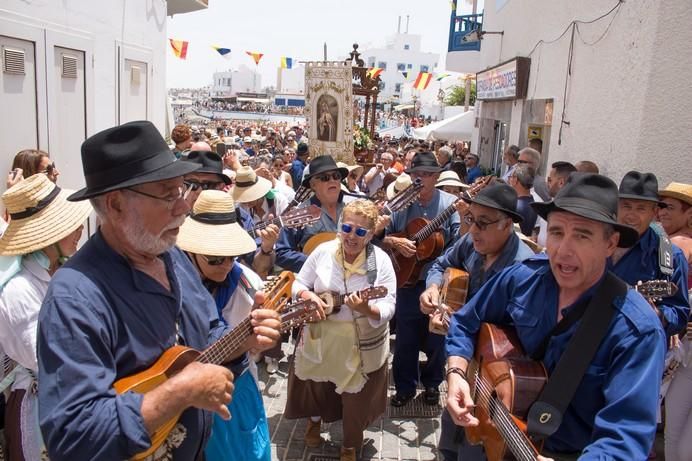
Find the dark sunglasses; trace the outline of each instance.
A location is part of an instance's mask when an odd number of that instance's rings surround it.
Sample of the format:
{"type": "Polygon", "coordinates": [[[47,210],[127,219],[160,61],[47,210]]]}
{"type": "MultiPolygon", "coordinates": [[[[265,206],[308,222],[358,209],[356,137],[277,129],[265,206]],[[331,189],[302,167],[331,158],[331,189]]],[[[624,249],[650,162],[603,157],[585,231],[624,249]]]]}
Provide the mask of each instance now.
{"type": "Polygon", "coordinates": [[[193,191],[202,190],[215,190],[219,189],[219,187],[225,184],[222,182],[206,182],[202,183],[191,181],[184,181],[184,184],[188,187],[193,191]]]}
{"type": "Polygon", "coordinates": [[[341,181],[342,178],[340,173],[338,172],[335,172],[331,173],[327,173],[316,177],[316,179],[320,180],[322,182],[329,182],[330,180],[341,181]]]}
{"type": "Polygon", "coordinates": [[[235,258],[231,256],[219,256],[201,255],[203,259],[204,258],[208,265],[213,266],[217,266],[222,264],[228,260],[229,259],[233,260],[235,258]]]}
{"type": "Polygon", "coordinates": [[[493,224],[500,222],[504,218],[500,218],[496,220],[492,221],[479,221],[474,218],[470,213],[462,218],[465,224],[471,226],[475,224],[477,228],[481,231],[485,231],[487,227],[493,224]]]}
{"type": "Polygon", "coordinates": [[[55,162],[51,162],[53,163],[47,165],[45,169],[39,172],[39,173],[46,174],[52,174],[55,169],[56,169],[56,165],[55,162]]]}
{"type": "MultiPolygon", "coordinates": [[[[343,233],[348,234],[349,234],[354,230],[354,226],[353,226],[349,224],[345,223],[341,225],[341,229],[343,233]]],[[[365,237],[369,231],[366,229],[361,227],[357,227],[356,229],[355,227],[355,232],[356,236],[361,237],[365,237]]]]}

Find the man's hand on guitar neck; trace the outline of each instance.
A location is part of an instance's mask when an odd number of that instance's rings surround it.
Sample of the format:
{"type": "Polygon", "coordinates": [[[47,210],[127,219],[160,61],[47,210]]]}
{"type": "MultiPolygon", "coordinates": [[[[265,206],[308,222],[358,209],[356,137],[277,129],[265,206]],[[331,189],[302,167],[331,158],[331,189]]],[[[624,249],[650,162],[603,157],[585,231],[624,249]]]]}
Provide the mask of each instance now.
{"type": "MultiPolygon", "coordinates": [[[[456,373],[447,373],[448,392],[447,397],[447,409],[454,423],[460,426],[477,426],[480,422],[473,414],[473,408],[476,406],[471,398],[469,383],[465,378],[456,373]]],[[[468,361],[462,357],[450,356],[448,359],[448,369],[457,368],[466,371],[468,367],[468,361]]]]}
{"type": "Polygon", "coordinates": [[[410,258],[416,254],[416,249],[415,242],[403,237],[398,237],[388,236],[383,239],[384,244],[386,245],[391,249],[397,251],[405,257],[410,258]]]}

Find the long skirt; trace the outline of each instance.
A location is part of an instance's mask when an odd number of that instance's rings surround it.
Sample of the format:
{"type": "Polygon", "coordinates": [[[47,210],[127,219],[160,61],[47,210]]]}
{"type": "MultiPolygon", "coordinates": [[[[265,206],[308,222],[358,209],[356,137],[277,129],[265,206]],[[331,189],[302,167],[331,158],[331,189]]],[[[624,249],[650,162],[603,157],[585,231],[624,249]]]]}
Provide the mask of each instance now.
{"type": "Polygon", "coordinates": [[[225,421],[218,415],[214,413],[211,436],[205,449],[206,461],[271,461],[271,447],[268,424],[261,396],[256,383],[251,373],[247,370],[236,379],[232,400],[228,407],[231,414],[231,420],[225,421]]]}
{"type": "Polygon", "coordinates": [[[330,382],[318,382],[310,380],[302,380],[295,376],[293,359],[289,369],[287,404],[284,415],[287,419],[293,419],[319,416],[326,422],[331,422],[343,420],[343,447],[360,448],[363,441],[363,431],[385,412],[387,401],[387,363],[377,370],[367,375],[368,379],[362,390],[356,393],[346,393],[338,394],[335,390],[335,385],[330,382]]]}

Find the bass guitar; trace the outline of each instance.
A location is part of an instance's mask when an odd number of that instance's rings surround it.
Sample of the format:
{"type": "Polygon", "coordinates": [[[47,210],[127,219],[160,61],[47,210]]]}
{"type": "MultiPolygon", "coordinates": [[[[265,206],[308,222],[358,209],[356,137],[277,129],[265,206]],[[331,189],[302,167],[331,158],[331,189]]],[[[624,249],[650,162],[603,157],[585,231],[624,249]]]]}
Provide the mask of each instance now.
{"type": "MultiPolygon", "coordinates": [[[[394,197],[393,199],[386,202],[380,207],[379,212],[380,216],[390,215],[395,212],[405,208],[418,199],[422,186],[420,179],[416,179],[413,183],[394,197]]],[[[336,232],[323,232],[314,235],[308,239],[303,248],[303,253],[307,255],[311,254],[314,249],[322,243],[333,240],[336,236],[336,232]]]]}
{"type": "MultiPolygon", "coordinates": [[[[429,221],[424,218],[416,218],[410,221],[403,232],[394,233],[389,236],[404,238],[413,241],[417,251],[413,256],[407,257],[394,249],[392,253],[392,262],[397,275],[397,288],[415,285],[425,264],[440,255],[444,248],[444,235],[438,230],[456,211],[456,203],[463,198],[459,198],[433,219],[429,221]]],[[[480,190],[488,185],[495,177],[491,175],[480,178],[467,190],[462,193],[467,199],[473,198],[480,190]]]]}
{"type": "Polygon", "coordinates": [[[465,303],[467,299],[469,280],[469,275],[466,271],[456,268],[450,267],[445,270],[443,277],[443,282],[438,299],[438,305],[435,311],[431,314],[429,322],[429,331],[436,334],[443,335],[447,334],[449,327],[450,315],[460,309],[465,303]]]}
{"type": "MultiPolygon", "coordinates": [[[[154,389],[182,370],[185,366],[194,361],[220,365],[226,363],[238,353],[240,348],[247,338],[251,336],[253,331],[250,316],[202,352],[182,345],[176,345],[166,350],[153,365],[147,369],[115,381],[113,385],[116,392],[120,394],[130,391],[144,394],[154,389]]],[[[270,281],[266,293],[266,300],[262,307],[277,310],[286,306],[291,297],[291,288],[294,277],[290,271],[285,271],[270,281]]],[[[139,453],[131,459],[135,460],[143,460],[152,454],[163,444],[171,430],[176,426],[180,413],[166,422],[151,435],[151,446],[145,451],[139,453]]],[[[292,305],[295,308],[306,306],[317,310],[317,305],[313,302],[314,306],[308,303],[292,305]]]]}
{"type": "Polygon", "coordinates": [[[253,238],[257,238],[257,231],[265,229],[269,225],[274,224],[280,228],[284,227],[289,228],[299,228],[313,223],[319,220],[321,216],[321,209],[315,205],[311,205],[303,208],[296,208],[288,212],[285,212],[278,216],[272,219],[260,222],[254,226],[250,234],[253,238]]]}
{"type": "MultiPolygon", "coordinates": [[[[339,312],[342,305],[345,304],[345,299],[349,294],[340,294],[332,291],[320,293],[317,295],[324,301],[327,306],[325,309],[325,314],[328,315],[339,312]]],[[[386,296],[388,292],[387,288],[383,286],[376,286],[358,291],[358,296],[364,300],[377,299],[386,296]]]]}

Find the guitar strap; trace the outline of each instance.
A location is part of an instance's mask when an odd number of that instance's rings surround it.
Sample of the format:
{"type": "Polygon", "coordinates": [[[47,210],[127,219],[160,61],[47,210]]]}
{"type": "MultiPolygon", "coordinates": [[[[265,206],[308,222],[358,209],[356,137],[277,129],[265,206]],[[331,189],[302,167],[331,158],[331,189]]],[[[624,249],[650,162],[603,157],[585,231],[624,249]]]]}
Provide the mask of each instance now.
{"type": "Polygon", "coordinates": [[[375,254],[374,247],[372,243],[368,243],[366,247],[366,261],[367,279],[370,286],[374,285],[377,275],[377,267],[375,254]]]}
{"type": "Polygon", "coordinates": [[[669,277],[673,275],[674,270],[673,263],[673,253],[672,242],[665,231],[660,224],[655,222],[650,225],[659,238],[658,257],[659,269],[662,274],[669,277]]]}
{"type": "Polygon", "coordinates": [[[546,338],[537,352],[543,355],[551,338],[555,335],[565,331],[573,324],[581,318],[581,322],[574,333],[537,401],[530,407],[528,415],[528,433],[539,439],[552,435],[560,426],[564,413],[572,399],[588,367],[608,330],[615,311],[612,300],[626,295],[627,285],[609,271],[588,304],[577,306],[559,322],[546,338]]]}

